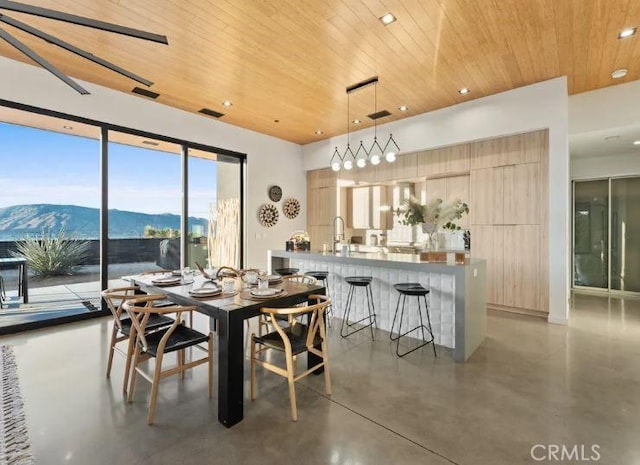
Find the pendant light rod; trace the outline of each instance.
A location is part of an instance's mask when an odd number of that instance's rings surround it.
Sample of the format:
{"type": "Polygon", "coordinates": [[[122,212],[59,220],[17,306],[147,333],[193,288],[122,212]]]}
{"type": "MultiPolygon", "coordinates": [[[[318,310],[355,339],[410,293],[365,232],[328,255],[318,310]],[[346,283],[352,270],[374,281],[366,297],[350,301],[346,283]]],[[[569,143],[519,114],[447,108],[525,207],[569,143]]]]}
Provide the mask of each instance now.
{"type": "Polygon", "coordinates": [[[366,87],[370,85],[374,85],[378,83],[378,76],[375,76],[360,82],[347,87],[346,89],[346,93],[349,94],[356,91],[366,87]]]}

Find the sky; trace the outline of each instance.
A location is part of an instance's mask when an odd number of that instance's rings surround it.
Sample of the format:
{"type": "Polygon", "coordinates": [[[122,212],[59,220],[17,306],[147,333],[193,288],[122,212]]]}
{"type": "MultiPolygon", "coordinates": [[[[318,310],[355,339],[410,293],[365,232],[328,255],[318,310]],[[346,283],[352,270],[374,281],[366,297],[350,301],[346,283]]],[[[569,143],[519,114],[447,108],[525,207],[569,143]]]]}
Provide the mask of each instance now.
{"type": "MultiPolygon", "coordinates": [[[[74,205],[99,208],[99,141],[92,139],[4,123],[0,123],[0,208],[16,205],[45,203],[50,204],[74,205]]],[[[168,213],[181,214],[181,192],[180,155],[114,143],[109,143],[109,208],[148,213],[168,213]]],[[[208,218],[209,203],[215,202],[216,190],[216,162],[193,157],[189,161],[189,216],[208,218]]]]}

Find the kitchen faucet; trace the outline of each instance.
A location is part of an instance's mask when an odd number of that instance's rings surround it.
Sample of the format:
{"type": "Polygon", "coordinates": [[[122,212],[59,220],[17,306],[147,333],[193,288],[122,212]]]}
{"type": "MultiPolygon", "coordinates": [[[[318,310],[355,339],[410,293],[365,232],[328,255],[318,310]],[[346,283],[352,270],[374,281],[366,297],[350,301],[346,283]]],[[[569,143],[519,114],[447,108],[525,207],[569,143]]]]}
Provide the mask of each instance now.
{"type": "Polygon", "coordinates": [[[340,242],[345,239],[345,226],[344,219],[340,216],[336,216],[333,220],[333,251],[334,253],[338,251],[337,247],[340,242]],[[338,234],[338,219],[342,224],[342,232],[338,234]]]}

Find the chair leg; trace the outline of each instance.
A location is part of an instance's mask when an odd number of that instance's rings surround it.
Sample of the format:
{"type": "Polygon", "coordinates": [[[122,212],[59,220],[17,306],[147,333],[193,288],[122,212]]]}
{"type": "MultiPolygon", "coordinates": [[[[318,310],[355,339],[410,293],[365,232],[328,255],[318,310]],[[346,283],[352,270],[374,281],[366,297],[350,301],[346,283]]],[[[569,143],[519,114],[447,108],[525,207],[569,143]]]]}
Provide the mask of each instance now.
{"type": "Polygon", "coordinates": [[[106,378],[110,378],[110,375],[112,366],[114,351],[114,347],[116,343],[117,332],[118,330],[116,325],[115,322],[113,324],[111,340],[110,342],[109,349],[108,361],[106,373],[106,378]]]}
{"type": "Polygon", "coordinates": [[[438,357],[437,356],[435,345],[435,340],[432,329],[430,318],[429,310],[426,296],[424,296],[428,325],[428,329],[431,336],[432,342],[432,348],[434,353],[434,357],[438,357]]]}
{"type": "Polygon", "coordinates": [[[373,330],[375,325],[376,330],[377,328],[376,317],[371,286],[367,286],[367,304],[370,318],[372,319],[372,324],[370,325],[371,337],[374,341],[374,332],[373,330]]]}
{"type": "Polygon", "coordinates": [[[154,417],[159,386],[161,372],[162,370],[162,364],[163,354],[159,352],[156,358],[156,363],[154,371],[154,376],[152,386],[148,416],[147,423],[149,425],[153,424],[154,417]]]}
{"type": "Polygon", "coordinates": [[[296,400],[294,375],[295,371],[293,358],[290,352],[286,354],[287,375],[289,390],[292,419],[292,420],[297,422],[297,409],[296,400]]]}
{"type": "Polygon", "coordinates": [[[184,349],[177,351],[177,363],[180,370],[180,378],[184,380],[185,376],[184,364],[185,362],[185,349],[184,349]]]}
{"type": "Polygon", "coordinates": [[[208,389],[208,396],[210,399],[213,395],[214,372],[213,369],[213,333],[210,333],[209,336],[208,347],[209,351],[208,370],[208,382],[209,380],[208,389]]]}
{"type": "Polygon", "coordinates": [[[256,363],[255,359],[256,355],[256,344],[254,340],[255,334],[251,334],[250,370],[250,380],[251,400],[255,400],[257,392],[256,385],[256,363]]]}
{"type": "Polygon", "coordinates": [[[133,401],[133,397],[135,390],[137,378],[137,369],[140,362],[141,352],[140,346],[136,344],[136,347],[133,362],[133,367],[131,373],[131,382],[130,386],[127,400],[129,403],[133,401]]]}
{"type": "Polygon", "coordinates": [[[331,395],[332,393],[331,387],[330,372],[328,354],[328,349],[326,341],[326,335],[321,345],[322,352],[323,356],[324,367],[325,387],[327,395],[331,395]]]}
{"type": "Polygon", "coordinates": [[[132,361],[136,338],[135,333],[132,332],[128,340],[128,344],[126,356],[125,369],[123,380],[123,392],[127,392],[129,388],[128,383],[129,385],[129,380],[131,373],[131,369],[132,361]]]}
{"type": "Polygon", "coordinates": [[[341,328],[341,336],[344,338],[348,336],[344,331],[346,324],[348,328],[348,323],[346,323],[348,320],[351,308],[351,301],[353,297],[354,290],[354,286],[350,286],[345,304],[345,308],[341,328]]]}

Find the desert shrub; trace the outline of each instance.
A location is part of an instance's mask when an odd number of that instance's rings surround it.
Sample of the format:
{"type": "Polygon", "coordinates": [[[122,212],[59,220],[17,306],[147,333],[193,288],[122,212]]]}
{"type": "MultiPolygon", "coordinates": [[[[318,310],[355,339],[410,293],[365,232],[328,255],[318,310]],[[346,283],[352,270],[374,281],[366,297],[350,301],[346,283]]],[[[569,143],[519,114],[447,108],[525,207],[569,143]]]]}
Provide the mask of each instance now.
{"type": "Polygon", "coordinates": [[[67,237],[63,226],[57,234],[53,234],[50,229],[43,229],[40,237],[26,237],[17,244],[17,252],[12,252],[13,256],[26,258],[30,268],[37,275],[45,277],[47,276],[70,275],[87,260],[90,245],[88,241],[80,240],[73,237],[67,237]]]}

